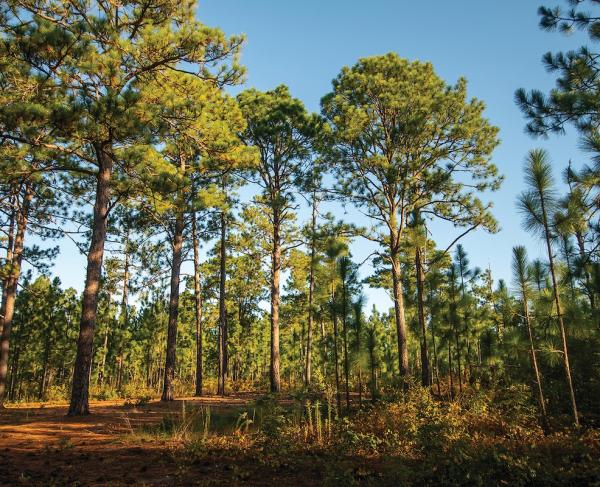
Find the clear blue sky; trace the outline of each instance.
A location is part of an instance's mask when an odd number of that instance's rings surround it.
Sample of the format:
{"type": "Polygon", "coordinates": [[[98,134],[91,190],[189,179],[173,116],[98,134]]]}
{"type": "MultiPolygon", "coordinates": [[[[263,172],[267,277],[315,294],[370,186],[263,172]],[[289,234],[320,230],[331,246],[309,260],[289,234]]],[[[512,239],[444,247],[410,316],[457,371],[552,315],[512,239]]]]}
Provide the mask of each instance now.
{"type": "MultiPolygon", "coordinates": [[[[495,152],[494,161],[506,178],[501,190],[493,195],[494,212],[502,228],[500,234],[490,235],[480,232],[469,235],[463,242],[473,264],[483,268],[490,265],[496,278],[510,279],[510,259],[513,244],[527,244],[531,258],[543,254],[541,245],[527,237],[520,227],[520,218],[515,209],[515,198],[522,189],[522,164],[527,151],[536,146],[550,150],[556,169],[556,179],[570,158],[578,165],[585,161],[585,155],[578,150],[575,134],[536,141],[524,133],[524,120],[513,100],[514,92],[518,87],[548,89],[553,85],[552,75],[545,72],[540,59],[545,52],[575,48],[585,41],[581,36],[566,38],[560,34],[543,32],[538,27],[537,8],[541,2],[550,5],[560,4],[564,0],[512,0],[494,1],[466,0],[417,2],[386,0],[357,1],[323,0],[284,1],[280,0],[201,0],[198,18],[207,25],[220,27],[228,34],[245,34],[247,38],[241,60],[247,69],[247,86],[265,90],[283,83],[289,86],[293,95],[303,100],[310,110],[319,111],[319,99],[330,90],[331,82],[342,66],[354,64],[358,58],[393,51],[408,59],[432,62],[438,74],[450,84],[462,75],[469,81],[469,94],[482,100],[487,104],[486,116],[500,128],[501,145],[495,152]]],[[[63,284],[81,289],[84,275],[83,261],[72,244],[65,242],[53,271],[62,278],[63,284]]],[[[386,308],[390,303],[380,292],[368,291],[370,301],[386,308]]],[[[359,260],[369,253],[368,246],[357,242],[352,249],[359,260]]],[[[435,238],[442,245],[451,240],[451,235],[441,231],[435,238]]]]}

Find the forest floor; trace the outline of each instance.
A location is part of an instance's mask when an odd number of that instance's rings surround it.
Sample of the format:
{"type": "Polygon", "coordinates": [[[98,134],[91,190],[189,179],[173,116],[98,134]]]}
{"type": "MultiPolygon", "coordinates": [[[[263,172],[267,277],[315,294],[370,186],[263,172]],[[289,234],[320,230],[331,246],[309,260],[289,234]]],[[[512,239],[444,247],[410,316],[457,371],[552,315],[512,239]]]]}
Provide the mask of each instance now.
{"type": "MultiPolygon", "coordinates": [[[[600,430],[592,428],[584,432],[559,432],[547,437],[520,427],[509,427],[502,417],[492,420],[461,410],[447,418],[454,424],[450,429],[424,422],[420,433],[425,439],[421,446],[396,438],[399,432],[410,430],[423,406],[413,409],[411,404],[383,406],[354,416],[351,422],[341,419],[336,433],[324,442],[316,442],[301,428],[292,429],[292,433],[280,434],[277,409],[281,407],[291,411],[295,403],[291,397],[280,399],[270,414],[276,426],[270,434],[267,422],[256,435],[254,416],[265,397],[252,393],[233,393],[225,397],[211,396],[182,398],[167,404],[156,400],[131,402],[123,400],[91,401],[89,417],[67,417],[67,403],[34,403],[11,405],[0,412],[0,486],[179,486],[198,485],[286,486],[419,485],[587,485],[600,480],[600,430]],[[386,416],[393,429],[386,427],[375,435],[368,434],[382,425],[386,416]],[[461,437],[454,433],[463,421],[466,425],[461,437]],[[380,442],[385,437],[393,450],[385,450],[380,442]],[[348,442],[360,448],[347,448],[348,442]]],[[[311,421],[311,431],[316,432],[315,417],[311,421]]]]}
{"type": "MultiPolygon", "coordinates": [[[[276,484],[306,486],[321,485],[320,468],[315,468],[314,458],[295,458],[288,461],[265,461],[243,446],[243,438],[235,434],[240,416],[251,412],[253,404],[263,396],[255,393],[233,393],[225,397],[211,395],[202,397],[181,398],[169,403],[153,400],[139,404],[124,400],[90,401],[90,415],[81,417],[67,417],[68,403],[62,402],[13,404],[0,411],[0,486],[112,486],[233,485],[264,486],[276,484]],[[215,447],[215,442],[200,456],[194,454],[192,462],[184,449],[190,446],[177,431],[164,432],[164,425],[169,423],[168,418],[181,417],[182,406],[190,417],[198,410],[210,411],[210,434],[213,439],[221,439],[223,448],[215,447]],[[234,449],[227,446],[228,438],[236,436],[234,449]]],[[[293,403],[292,399],[283,398],[278,403],[285,407],[293,403]]]]}
{"type": "MultiPolygon", "coordinates": [[[[163,439],[159,435],[145,434],[171,414],[180,415],[183,401],[189,411],[203,407],[210,407],[213,429],[224,423],[233,427],[237,418],[260,396],[252,393],[237,393],[225,397],[213,396],[183,398],[167,403],[154,400],[139,405],[122,400],[90,401],[91,414],[83,417],[67,417],[67,403],[27,403],[10,406],[0,412],[0,485],[61,486],[65,485],[94,486],[144,485],[151,486],[184,485],[230,485],[240,480],[245,485],[269,485],[274,480],[272,471],[267,477],[261,476],[260,465],[246,465],[244,456],[207,458],[193,469],[183,468],[176,453],[181,446],[181,439],[175,435],[166,435],[163,439]]],[[[312,485],[306,472],[282,472],[276,476],[288,485],[312,485]]]]}

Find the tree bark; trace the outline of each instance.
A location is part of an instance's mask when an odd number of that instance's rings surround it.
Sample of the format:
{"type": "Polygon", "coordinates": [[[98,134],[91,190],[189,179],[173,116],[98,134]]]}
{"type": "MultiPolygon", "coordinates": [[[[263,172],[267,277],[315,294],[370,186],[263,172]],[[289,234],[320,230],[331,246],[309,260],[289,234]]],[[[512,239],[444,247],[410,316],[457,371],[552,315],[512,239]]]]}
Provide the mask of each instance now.
{"type": "Polygon", "coordinates": [[[427,387],[431,386],[430,379],[430,369],[429,365],[427,341],[426,327],[424,305],[424,276],[421,249],[417,246],[415,253],[416,274],[417,282],[418,317],[422,336],[421,346],[422,384],[423,387],[427,387]]]}
{"type": "Polygon", "coordinates": [[[218,345],[218,395],[225,395],[225,380],[227,372],[227,321],[226,298],[226,238],[227,232],[225,211],[221,212],[221,228],[220,251],[220,281],[219,304],[219,322],[218,345]]]}
{"type": "Polygon", "coordinates": [[[347,299],[348,301],[347,292],[347,288],[346,283],[344,280],[342,283],[342,315],[343,337],[344,370],[345,378],[345,387],[346,407],[348,411],[350,408],[349,381],[349,370],[348,349],[347,340],[348,342],[347,317],[348,312],[347,299]]]}
{"type": "Polygon", "coordinates": [[[174,398],[174,389],[173,384],[175,375],[176,359],[176,351],[178,320],[179,302],[180,272],[181,268],[184,224],[184,213],[178,212],[175,222],[172,250],[172,262],[170,286],[169,315],[168,321],[167,340],[163,388],[161,399],[163,401],[172,401],[174,398]]]}
{"type": "Polygon", "coordinates": [[[596,308],[595,301],[595,295],[594,288],[589,270],[586,266],[586,262],[588,258],[586,254],[584,238],[581,232],[577,231],[575,235],[578,246],[579,253],[584,272],[585,286],[589,301],[592,312],[594,312],[596,308]]]}
{"type": "MultiPolygon", "coordinates": [[[[16,212],[13,207],[10,217],[7,239],[7,247],[5,265],[8,269],[12,265],[13,257],[14,235],[15,228],[16,212]]],[[[5,314],[5,310],[8,287],[8,277],[2,281],[2,298],[0,309],[0,337],[2,334],[3,326],[5,314]]],[[[10,197],[11,205],[14,205],[14,197],[10,197]]]]}
{"type": "Polygon", "coordinates": [[[5,399],[6,385],[7,381],[10,340],[11,331],[14,315],[18,283],[21,273],[21,268],[23,256],[25,235],[27,228],[28,221],[31,202],[33,198],[33,192],[31,184],[28,180],[24,185],[24,193],[21,205],[17,212],[16,219],[16,232],[14,240],[14,244],[9,274],[6,283],[6,295],[4,305],[4,316],[2,329],[2,333],[0,337],[0,408],[2,408],[5,399]]]}
{"type": "Polygon", "coordinates": [[[202,396],[203,392],[203,380],[202,357],[203,353],[202,346],[202,301],[200,280],[199,267],[199,241],[197,233],[197,225],[195,215],[192,221],[192,233],[194,253],[194,286],[195,308],[196,348],[196,362],[195,385],[195,396],[202,396]]]}
{"type": "Polygon", "coordinates": [[[394,302],[396,328],[399,359],[399,372],[402,380],[409,375],[409,371],[407,341],[407,330],[404,309],[404,305],[403,288],[401,278],[401,271],[399,259],[397,252],[392,250],[391,260],[392,262],[392,278],[394,302]]]}
{"type": "Polygon", "coordinates": [[[549,425],[541,379],[541,375],[539,371],[536,354],[532,329],[529,311],[527,287],[521,283],[521,289],[523,301],[523,309],[529,337],[532,366],[534,372],[535,380],[537,386],[538,398],[542,415],[542,420],[544,432],[548,433],[549,429],[549,425]]]}
{"type": "Polygon", "coordinates": [[[311,249],[310,260],[309,283],[308,317],[306,353],[305,380],[307,385],[311,383],[312,349],[312,339],[314,315],[314,280],[316,245],[315,238],[316,226],[317,206],[316,195],[314,191],[313,193],[311,225],[311,249]]]}
{"type": "Polygon", "coordinates": [[[96,198],[93,212],[92,233],[87,259],[86,279],[83,293],[81,319],[73,377],[70,405],[68,413],[70,416],[85,415],[89,414],[89,390],[90,374],[93,357],[93,343],[97,314],[98,296],[100,285],[108,219],[111,191],[110,186],[113,166],[112,155],[107,152],[107,146],[103,144],[95,144],[94,147],[99,167],[97,176],[96,189],[96,198]]]}
{"type": "Polygon", "coordinates": [[[573,419],[575,426],[579,426],[579,421],[575,395],[572,379],[568,351],[567,338],[565,329],[557,280],[555,271],[548,220],[545,202],[545,195],[540,191],[539,193],[541,206],[544,230],[549,262],[550,272],[552,281],[555,304],[556,306],[563,351],[563,360],[567,384],[569,391],[573,419]]]}
{"type": "Polygon", "coordinates": [[[332,298],[332,317],[334,336],[333,345],[334,353],[335,373],[336,395],[336,400],[338,415],[341,408],[339,370],[338,347],[338,330],[337,317],[335,297],[335,285],[336,284],[332,283],[331,300],[332,298]]]}
{"type": "Polygon", "coordinates": [[[274,207],[273,218],[273,240],[272,259],[271,282],[271,347],[270,382],[271,392],[277,393],[281,391],[280,374],[280,354],[279,331],[280,284],[281,260],[281,241],[280,228],[281,224],[280,219],[279,210],[274,207]]]}

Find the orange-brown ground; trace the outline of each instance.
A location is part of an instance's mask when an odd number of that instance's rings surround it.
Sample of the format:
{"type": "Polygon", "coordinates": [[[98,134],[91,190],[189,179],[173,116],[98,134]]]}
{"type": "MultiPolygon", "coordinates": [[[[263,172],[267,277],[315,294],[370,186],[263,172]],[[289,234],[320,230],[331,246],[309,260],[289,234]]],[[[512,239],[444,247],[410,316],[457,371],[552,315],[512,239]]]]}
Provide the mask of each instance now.
{"type": "MultiPolygon", "coordinates": [[[[90,406],[92,415],[74,418],[66,416],[67,407],[65,403],[42,404],[34,403],[11,406],[0,412],[0,485],[65,486],[144,485],[153,486],[189,485],[273,485],[273,471],[264,471],[266,467],[250,458],[233,458],[206,456],[197,464],[183,468],[174,453],[177,446],[173,439],[131,434],[142,426],[160,422],[163,415],[181,410],[181,401],[186,400],[186,407],[210,406],[212,415],[235,413],[251,403],[258,396],[239,393],[223,398],[214,396],[181,399],[168,404],[155,401],[139,406],[126,405],[124,400],[108,401],[91,401],[90,406]]],[[[286,471],[285,464],[276,474],[278,481],[288,485],[314,485],[309,472],[286,471]]]]}

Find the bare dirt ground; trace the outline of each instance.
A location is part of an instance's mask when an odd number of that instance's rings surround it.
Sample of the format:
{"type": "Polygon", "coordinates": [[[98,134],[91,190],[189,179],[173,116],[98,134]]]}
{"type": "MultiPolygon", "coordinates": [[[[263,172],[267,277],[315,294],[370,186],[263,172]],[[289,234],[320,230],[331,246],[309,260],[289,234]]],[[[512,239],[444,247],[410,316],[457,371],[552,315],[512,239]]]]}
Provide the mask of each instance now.
{"type": "MultiPolygon", "coordinates": [[[[146,437],[132,433],[147,425],[158,424],[164,416],[181,410],[183,400],[189,408],[209,406],[213,415],[231,415],[244,410],[258,395],[240,393],[224,397],[183,398],[168,404],[154,401],[141,405],[126,404],[124,400],[90,402],[90,416],[71,418],[66,415],[67,403],[42,404],[34,403],[10,406],[0,412],[0,486],[99,486],[140,485],[155,486],[188,485],[273,485],[273,471],[265,475],[264,466],[249,457],[206,456],[196,465],[182,467],[174,453],[177,446],[171,438],[146,437]]],[[[314,485],[305,472],[286,471],[284,466],[277,474],[277,479],[287,485],[314,485]]]]}

